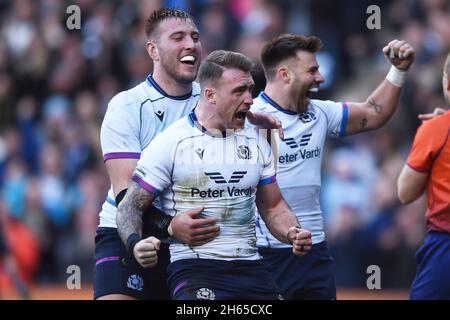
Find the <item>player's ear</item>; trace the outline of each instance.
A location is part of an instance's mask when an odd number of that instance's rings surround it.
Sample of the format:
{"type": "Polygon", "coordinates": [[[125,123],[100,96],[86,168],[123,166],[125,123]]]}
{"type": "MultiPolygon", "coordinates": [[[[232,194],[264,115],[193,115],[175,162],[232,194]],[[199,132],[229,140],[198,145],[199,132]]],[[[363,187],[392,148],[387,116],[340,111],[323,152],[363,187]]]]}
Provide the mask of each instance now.
{"type": "Polygon", "coordinates": [[[153,41],[148,41],[146,44],[146,49],[150,57],[153,61],[159,61],[159,54],[158,49],[155,42],[153,41]]]}
{"type": "Polygon", "coordinates": [[[290,76],[288,68],[284,65],[283,65],[279,67],[277,73],[278,76],[283,82],[288,83],[290,80],[290,76]]]}
{"type": "Polygon", "coordinates": [[[216,98],[215,89],[211,87],[206,87],[204,91],[205,98],[206,98],[209,103],[215,104],[216,102],[216,98]]]}

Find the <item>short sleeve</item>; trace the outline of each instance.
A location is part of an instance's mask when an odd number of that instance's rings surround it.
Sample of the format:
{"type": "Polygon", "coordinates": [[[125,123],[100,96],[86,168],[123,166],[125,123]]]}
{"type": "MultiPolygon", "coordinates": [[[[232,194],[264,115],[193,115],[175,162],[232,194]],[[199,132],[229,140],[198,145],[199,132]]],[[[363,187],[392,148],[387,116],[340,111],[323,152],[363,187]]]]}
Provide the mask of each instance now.
{"type": "Polygon", "coordinates": [[[105,161],[110,159],[123,158],[128,158],[139,159],[141,151],[141,146],[139,134],[140,130],[140,122],[139,107],[136,102],[129,99],[126,92],[121,92],[114,97],[110,102],[101,127],[101,144],[103,156],[105,161]]]}
{"type": "Polygon", "coordinates": [[[433,146],[432,139],[440,140],[435,136],[433,136],[432,127],[429,123],[423,123],[418,129],[415,136],[412,147],[407,159],[407,165],[413,169],[420,172],[427,172],[431,167],[433,160],[437,153],[438,146],[433,146]]]}
{"type": "Polygon", "coordinates": [[[328,100],[326,101],[322,101],[314,100],[313,104],[323,112],[327,120],[327,136],[334,138],[340,137],[344,137],[347,123],[348,115],[348,107],[346,103],[336,102],[328,100]]]}
{"type": "Polygon", "coordinates": [[[167,135],[161,132],[143,151],[140,159],[138,162],[132,179],[145,189],[150,192],[158,194],[170,185],[172,180],[172,168],[174,160],[173,153],[175,148],[174,143],[171,139],[167,139],[167,135]]]}

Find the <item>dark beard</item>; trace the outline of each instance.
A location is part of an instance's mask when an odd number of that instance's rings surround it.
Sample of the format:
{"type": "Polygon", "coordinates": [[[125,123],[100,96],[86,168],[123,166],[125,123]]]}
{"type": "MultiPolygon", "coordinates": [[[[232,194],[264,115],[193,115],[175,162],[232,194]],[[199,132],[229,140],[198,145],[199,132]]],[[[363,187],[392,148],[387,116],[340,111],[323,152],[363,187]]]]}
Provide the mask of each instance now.
{"type": "Polygon", "coordinates": [[[177,73],[176,66],[166,63],[165,59],[162,59],[161,62],[162,66],[171,77],[173,79],[178,83],[183,85],[190,84],[195,80],[197,73],[191,76],[184,76],[178,72],[177,73]]]}
{"type": "Polygon", "coordinates": [[[297,105],[298,107],[297,111],[300,113],[302,113],[308,111],[308,108],[310,97],[311,92],[309,91],[308,90],[305,94],[306,99],[304,100],[298,101],[297,105]],[[305,100],[305,105],[303,105],[303,104],[305,100]]]}
{"type": "Polygon", "coordinates": [[[308,111],[309,99],[308,99],[305,106],[299,106],[298,112],[301,113],[307,112],[308,111]]]}

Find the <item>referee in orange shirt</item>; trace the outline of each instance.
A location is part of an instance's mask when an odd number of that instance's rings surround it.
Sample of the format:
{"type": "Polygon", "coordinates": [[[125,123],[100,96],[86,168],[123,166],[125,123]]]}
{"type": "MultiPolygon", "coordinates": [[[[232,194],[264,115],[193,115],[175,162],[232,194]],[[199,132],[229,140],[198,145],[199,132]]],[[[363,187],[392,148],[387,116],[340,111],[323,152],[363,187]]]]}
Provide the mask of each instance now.
{"type": "MultiPolygon", "coordinates": [[[[410,299],[450,299],[450,110],[441,115],[425,122],[418,128],[408,159],[398,179],[398,195],[401,202],[405,204],[416,200],[427,188],[427,210],[426,214],[427,236],[423,244],[416,254],[417,264],[417,272],[411,288],[410,299]]],[[[444,65],[443,78],[443,90],[446,101],[450,106],[450,53],[444,65]]]]}

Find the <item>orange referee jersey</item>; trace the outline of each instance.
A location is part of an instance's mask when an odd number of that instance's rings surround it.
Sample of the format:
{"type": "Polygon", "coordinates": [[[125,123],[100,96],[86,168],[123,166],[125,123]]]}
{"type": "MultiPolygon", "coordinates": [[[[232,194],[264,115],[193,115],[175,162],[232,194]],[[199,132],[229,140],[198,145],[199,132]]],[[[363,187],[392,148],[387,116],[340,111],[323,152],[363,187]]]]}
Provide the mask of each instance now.
{"type": "Polygon", "coordinates": [[[443,115],[423,123],[418,129],[409,155],[407,161],[408,166],[417,171],[422,172],[426,172],[430,175],[427,185],[427,209],[426,218],[428,231],[432,230],[450,232],[450,110],[443,114],[443,115]]]}

